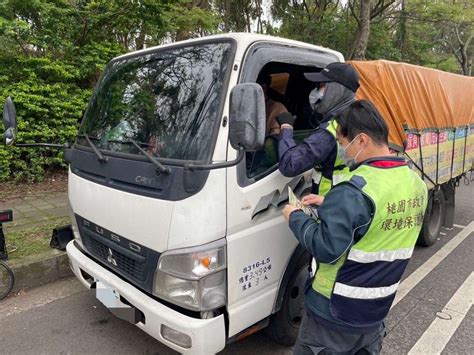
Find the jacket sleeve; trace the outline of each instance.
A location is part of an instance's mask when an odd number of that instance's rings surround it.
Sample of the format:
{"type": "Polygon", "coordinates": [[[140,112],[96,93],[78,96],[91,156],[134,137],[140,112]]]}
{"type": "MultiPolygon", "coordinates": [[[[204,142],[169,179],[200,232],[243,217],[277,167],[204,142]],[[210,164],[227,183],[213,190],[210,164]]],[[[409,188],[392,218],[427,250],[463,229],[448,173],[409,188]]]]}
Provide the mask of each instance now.
{"type": "Polygon", "coordinates": [[[300,144],[296,144],[293,138],[293,130],[286,128],[281,130],[279,137],[278,147],[279,159],[279,170],[284,176],[291,177],[295,176],[309,170],[315,166],[327,160],[331,154],[337,147],[334,137],[327,131],[319,129],[307,138],[300,144]]]}
{"type": "Polygon", "coordinates": [[[316,220],[301,211],[294,211],[290,216],[289,226],[300,243],[304,247],[319,261],[326,263],[335,263],[348,249],[353,243],[366,233],[370,224],[372,207],[370,203],[358,189],[349,184],[342,184],[335,187],[327,194],[323,203],[318,209],[319,220],[316,220]]]}

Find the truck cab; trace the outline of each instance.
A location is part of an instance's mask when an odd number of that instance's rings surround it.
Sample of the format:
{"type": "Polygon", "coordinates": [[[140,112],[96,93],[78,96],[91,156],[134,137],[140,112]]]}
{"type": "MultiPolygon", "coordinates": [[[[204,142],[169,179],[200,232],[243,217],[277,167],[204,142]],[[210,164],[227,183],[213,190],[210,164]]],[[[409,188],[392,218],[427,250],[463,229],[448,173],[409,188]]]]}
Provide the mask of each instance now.
{"type": "Polygon", "coordinates": [[[71,217],[75,238],[66,247],[73,273],[87,287],[95,290],[98,299],[116,315],[130,321],[167,346],[182,353],[217,353],[228,344],[268,325],[274,337],[287,344],[295,341],[302,313],[303,293],[310,257],[297,243],[282,216],[281,210],[288,197],[288,186],[298,195],[309,192],[310,172],[290,179],[279,173],[276,136],[265,136],[265,96],[256,81],[262,73],[272,78],[266,97],[279,102],[298,118],[295,125],[295,140],[301,140],[316,128],[307,99],[315,84],[304,79],[303,73],[320,70],[330,63],[344,60],[340,53],[325,48],[274,37],[246,34],[226,34],[150,48],[113,59],[108,65],[97,85],[84,116],[76,142],[65,154],[69,164],[69,193],[71,217]]]}

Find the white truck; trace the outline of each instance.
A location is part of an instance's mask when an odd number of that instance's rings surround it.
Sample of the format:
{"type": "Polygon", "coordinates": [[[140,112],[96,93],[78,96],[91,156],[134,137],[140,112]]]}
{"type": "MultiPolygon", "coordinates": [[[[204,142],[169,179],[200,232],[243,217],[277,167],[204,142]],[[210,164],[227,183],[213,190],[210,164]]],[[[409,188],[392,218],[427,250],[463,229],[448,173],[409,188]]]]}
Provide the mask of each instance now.
{"type": "MultiPolygon", "coordinates": [[[[288,197],[288,185],[300,196],[310,191],[311,171],[293,178],[284,177],[279,173],[274,140],[265,136],[265,105],[263,93],[256,80],[261,72],[272,76],[270,97],[281,102],[298,117],[295,127],[295,138],[300,141],[314,130],[307,98],[315,84],[304,79],[303,73],[320,70],[331,62],[344,60],[340,53],[325,48],[280,38],[249,34],[226,34],[155,47],[124,55],[111,61],[102,75],[88,106],[75,144],[64,152],[69,165],[69,197],[74,239],[66,246],[71,268],[78,279],[87,287],[95,290],[98,299],[116,315],[131,322],[172,349],[182,353],[217,353],[228,344],[267,326],[270,334],[281,343],[290,344],[295,340],[301,320],[303,295],[311,256],[298,245],[282,216],[281,210],[288,197]]],[[[11,145],[14,119],[7,117],[8,138],[11,145]]]]}

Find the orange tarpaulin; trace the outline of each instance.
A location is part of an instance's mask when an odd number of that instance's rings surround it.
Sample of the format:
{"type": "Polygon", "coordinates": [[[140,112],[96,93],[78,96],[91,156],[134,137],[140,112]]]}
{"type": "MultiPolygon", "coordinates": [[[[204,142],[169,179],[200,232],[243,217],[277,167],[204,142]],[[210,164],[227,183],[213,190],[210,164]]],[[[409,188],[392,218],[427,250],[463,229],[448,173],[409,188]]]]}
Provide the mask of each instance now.
{"type": "Polygon", "coordinates": [[[405,137],[403,125],[407,125],[409,129],[419,131],[452,128],[474,124],[474,78],[408,64],[379,60],[375,61],[349,61],[359,73],[361,85],[356,95],[357,99],[367,99],[372,101],[384,118],[390,128],[389,142],[402,148],[405,137]]]}

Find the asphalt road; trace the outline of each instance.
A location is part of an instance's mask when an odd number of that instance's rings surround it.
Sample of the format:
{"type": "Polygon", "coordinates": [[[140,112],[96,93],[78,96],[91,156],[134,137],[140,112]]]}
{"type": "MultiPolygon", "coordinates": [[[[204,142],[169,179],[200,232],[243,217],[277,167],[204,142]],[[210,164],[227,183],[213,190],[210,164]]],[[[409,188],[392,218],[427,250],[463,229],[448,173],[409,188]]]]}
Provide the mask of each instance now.
{"type": "MultiPolygon", "coordinates": [[[[453,354],[472,354],[474,350],[474,311],[472,307],[474,292],[474,183],[468,186],[461,186],[457,193],[455,227],[451,230],[443,229],[436,244],[429,248],[417,248],[405,274],[394,305],[386,321],[387,333],[383,348],[383,354],[430,354],[434,353],[453,354]]],[[[102,304],[97,301],[93,293],[84,289],[74,278],[68,278],[24,293],[0,302],[0,354],[85,354],[89,353],[112,354],[173,354],[173,352],[134,326],[112,316],[102,304]]],[[[257,333],[239,342],[229,345],[221,354],[291,354],[292,349],[275,344],[263,333],[257,333]]]]}

